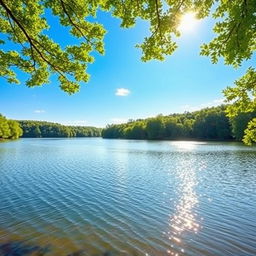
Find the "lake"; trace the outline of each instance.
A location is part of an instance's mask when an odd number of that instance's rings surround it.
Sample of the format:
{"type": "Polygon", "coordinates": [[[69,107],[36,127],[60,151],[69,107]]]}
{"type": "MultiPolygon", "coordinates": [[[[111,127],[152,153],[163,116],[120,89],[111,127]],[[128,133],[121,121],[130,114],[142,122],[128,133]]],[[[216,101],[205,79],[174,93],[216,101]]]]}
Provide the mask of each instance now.
{"type": "Polygon", "coordinates": [[[12,142],[0,143],[0,256],[54,255],[63,256],[132,255],[162,256],[166,255],[185,256],[256,256],[256,148],[245,146],[239,143],[160,141],[112,140],[96,138],[83,138],[79,139],[22,139],[12,142]]]}

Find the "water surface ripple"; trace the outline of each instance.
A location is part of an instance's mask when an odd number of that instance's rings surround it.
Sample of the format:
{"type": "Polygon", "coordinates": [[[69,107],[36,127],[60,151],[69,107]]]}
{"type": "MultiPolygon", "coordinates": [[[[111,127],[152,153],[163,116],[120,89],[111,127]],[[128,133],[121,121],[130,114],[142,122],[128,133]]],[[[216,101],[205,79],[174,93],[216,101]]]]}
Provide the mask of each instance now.
{"type": "Polygon", "coordinates": [[[0,144],[0,256],[55,255],[61,256],[134,255],[163,256],[167,255],[184,256],[256,256],[256,149],[238,143],[188,142],[115,140],[89,139],[26,139],[0,144]]]}

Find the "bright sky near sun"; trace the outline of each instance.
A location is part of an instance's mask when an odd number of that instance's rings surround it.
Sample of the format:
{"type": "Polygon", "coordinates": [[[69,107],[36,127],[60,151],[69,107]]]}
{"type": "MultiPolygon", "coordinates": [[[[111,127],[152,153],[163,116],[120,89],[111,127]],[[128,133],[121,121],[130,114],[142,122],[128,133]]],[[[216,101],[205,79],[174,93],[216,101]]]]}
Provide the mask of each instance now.
{"type": "Polygon", "coordinates": [[[188,12],[181,17],[179,26],[178,27],[179,31],[184,34],[184,33],[192,31],[198,28],[195,27],[199,24],[200,21],[195,17],[195,13],[191,12],[188,12]]]}
{"type": "MultiPolygon", "coordinates": [[[[141,42],[148,33],[147,25],[140,21],[134,29],[123,29],[119,28],[120,21],[105,13],[99,13],[98,21],[104,24],[108,32],[105,39],[106,52],[104,56],[96,55],[96,62],[89,66],[88,70],[91,75],[89,83],[81,85],[80,92],[70,96],[59,89],[56,77],[51,77],[51,83],[42,87],[28,88],[24,85],[25,74],[18,73],[23,83],[19,85],[9,85],[4,79],[0,78],[1,83],[0,94],[0,113],[9,118],[16,119],[53,121],[65,124],[84,125],[91,125],[102,127],[109,123],[116,123],[125,121],[131,118],[134,119],[154,116],[161,113],[165,115],[176,112],[193,111],[204,107],[217,105],[221,103],[223,98],[222,91],[226,86],[232,85],[234,80],[242,75],[252,62],[244,63],[242,67],[236,70],[230,66],[225,66],[221,60],[218,65],[213,65],[208,58],[199,55],[200,45],[204,42],[208,42],[215,36],[212,32],[213,21],[209,19],[200,22],[196,20],[193,13],[189,13],[181,19],[180,29],[182,36],[177,39],[179,46],[178,50],[163,62],[155,61],[144,63],[140,61],[141,54],[140,50],[134,47],[137,43],[141,42]]],[[[67,38],[65,29],[59,27],[55,19],[51,19],[51,29],[49,33],[54,39],[63,44],[75,42],[67,38]]]]}

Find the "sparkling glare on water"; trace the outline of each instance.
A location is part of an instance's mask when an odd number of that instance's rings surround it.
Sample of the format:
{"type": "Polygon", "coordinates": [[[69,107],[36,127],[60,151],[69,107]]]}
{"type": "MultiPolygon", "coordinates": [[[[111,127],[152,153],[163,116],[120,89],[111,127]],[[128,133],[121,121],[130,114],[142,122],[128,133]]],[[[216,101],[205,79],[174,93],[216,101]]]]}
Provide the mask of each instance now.
{"type": "Polygon", "coordinates": [[[103,255],[124,256],[164,256],[168,255],[187,256],[256,256],[256,148],[246,147],[238,143],[223,143],[152,141],[85,139],[22,139],[17,141],[0,144],[0,256],[99,256],[103,255]]]}
{"type": "MultiPolygon", "coordinates": [[[[175,246],[175,243],[181,243],[182,241],[182,234],[185,232],[192,232],[197,233],[199,226],[200,226],[196,218],[197,217],[194,211],[194,207],[197,205],[198,201],[197,195],[195,191],[195,186],[197,185],[195,171],[196,171],[193,167],[195,164],[192,162],[184,160],[182,164],[182,169],[179,175],[180,181],[180,186],[177,190],[179,194],[178,197],[178,202],[175,208],[175,213],[171,216],[170,221],[170,230],[168,233],[170,242],[175,242],[171,244],[171,248],[167,252],[172,255],[177,255],[175,256],[181,255],[177,251],[184,253],[184,249],[180,245],[179,247],[175,246]]],[[[191,147],[188,148],[191,149],[191,147]]]]}

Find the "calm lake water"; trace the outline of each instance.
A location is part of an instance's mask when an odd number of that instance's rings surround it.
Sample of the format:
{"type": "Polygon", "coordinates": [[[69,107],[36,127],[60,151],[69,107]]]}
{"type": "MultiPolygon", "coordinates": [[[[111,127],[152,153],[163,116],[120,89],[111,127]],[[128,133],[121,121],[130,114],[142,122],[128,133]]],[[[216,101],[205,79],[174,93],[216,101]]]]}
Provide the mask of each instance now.
{"type": "Polygon", "coordinates": [[[107,140],[99,139],[22,139],[14,142],[0,143],[0,256],[54,255],[61,256],[134,255],[162,256],[166,255],[187,256],[256,256],[256,149],[235,143],[175,142],[165,141],[157,142],[125,140],[107,140]]]}

